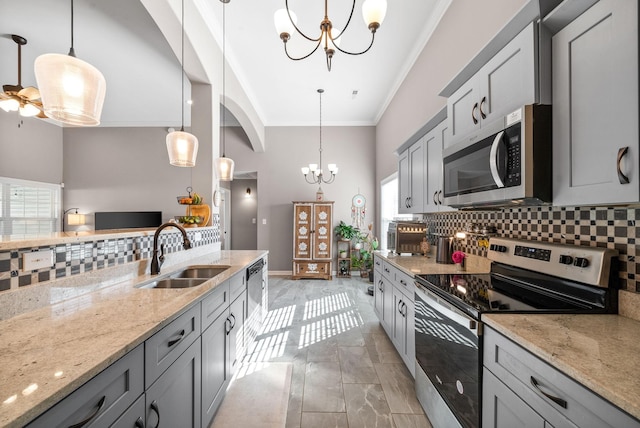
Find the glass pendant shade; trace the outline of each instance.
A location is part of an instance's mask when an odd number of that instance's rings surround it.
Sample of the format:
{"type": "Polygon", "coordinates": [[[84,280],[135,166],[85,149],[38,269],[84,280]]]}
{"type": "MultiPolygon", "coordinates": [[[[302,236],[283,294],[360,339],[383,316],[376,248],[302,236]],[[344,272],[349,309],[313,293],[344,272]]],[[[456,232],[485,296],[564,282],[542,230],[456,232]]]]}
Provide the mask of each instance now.
{"type": "Polygon", "coordinates": [[[16,111],[18,110],[20,106],[20,102],[15,99],[11,98],[11,99],[0,100],[0,107],[1,108],[6,112],[16,111]]]}
{"type": "Polygon", "coordinates": [[[106,80],[100,71],[90,64],[73,56],[60,54],[45,54],[36,58],[34,66],[37,83],[39,88],[45,114],[53,119],[69,125],[86,126],[99,125],[106,91],[106,80]]]}
{"type": "Polygon", "coordinates": [[[294,26],[293,23],[297,24],[297,17],[293,11],[288,12],[292,15],[290,20],[286,9],[278,9],[274,14],[274,22],[278,36],[284,33],[292,35],[294,31],[294,26]],[[293,20],[292,24],[291,18],[293,20]]]}
{"type": "Polygon", "coordinates": [[[40,110],[32,104],[27,103],[21,106],[20,105],[19,111],[20,115],[24,117],[31,117],[39,114],[40,110]]]}
{"type": "Polygon", "coordinates": [[[233,177],[234,169],[235,165],[233,160],[224,156],[219,158],[215,159],[214,164],[214,168],[216,175],[220,181],[232,181],[233,177]]]}
{"type": "Polygon", "coordinates": [[[372,22],[381,25],[385,17],[387,8],[387,4],[386,0],[365,0],[362,6],[362,11],[364,20],[368,27],[372,22]]]}
{"type": "Polygon", "coordinates": [[[187,132],[181,131],[175,131],[168,134],[166,138],[166,142],[170,163],[172,165],[182,167],[194,167],[195,165],[198,149],[198,139],[193,135],[187,132]]]}

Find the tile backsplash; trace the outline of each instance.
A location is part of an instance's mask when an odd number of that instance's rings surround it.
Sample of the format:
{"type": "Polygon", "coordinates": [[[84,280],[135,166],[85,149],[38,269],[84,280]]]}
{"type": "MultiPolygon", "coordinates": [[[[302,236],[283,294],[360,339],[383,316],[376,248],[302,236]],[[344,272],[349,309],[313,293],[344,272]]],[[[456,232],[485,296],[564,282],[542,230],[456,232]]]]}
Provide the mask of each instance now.
{"type": "MultiPolygon", "coordinates": [[[[636,240],[640,239],[640,229],[636,226],[640,219],[640,208],[618,207],[566,207],[536,206],[494,210],[472,211],[460,211],[425,214],[424,218],[427,222],[429,234],[446,234],[451,235],[459,231],[465,231],[470,223],[481,225],[494,225],[497,229],[496,235],[503,237],[552,242],[574,245],[604,247],[619,250],[619,288],[640,293],[640,265],[637,260],[639,253],[636,240]]],[[[486,256],[486,248],[478,245],[479,235],[468,235],[465,240],[456,240],[457,249],[476,255],[486,256]]]]}
{"type": "MultiPolygon", "coordinates": [[[[21,287],[110,267],[144,259],[151,258],[153,249],[153,235],[149,236],[121,236],[111,239],[100,239],[96,237],[89,237],[83,241],[38,247],[22,248],[0,252],[0,292],[21,287]],[[22,254],[40,250],[52,250],[54,255],[54,265],[50,267],[26,272],[22,272],[22,254]]],[[[221,238],[219,224],[219,215],[213,215],[213,227],[190,229],[186,230],[193,247],[197,247],[220,242],[221,238]],[[199,239],[195,239],[196,232],[200,234],[199,239]]],[[[183,250],[182,243],[182,235],[176,230],[168,229],[166,233],[162,233],[159,238],[159,244],[163,244],[166,253],[170,253],[183,250]]]]}

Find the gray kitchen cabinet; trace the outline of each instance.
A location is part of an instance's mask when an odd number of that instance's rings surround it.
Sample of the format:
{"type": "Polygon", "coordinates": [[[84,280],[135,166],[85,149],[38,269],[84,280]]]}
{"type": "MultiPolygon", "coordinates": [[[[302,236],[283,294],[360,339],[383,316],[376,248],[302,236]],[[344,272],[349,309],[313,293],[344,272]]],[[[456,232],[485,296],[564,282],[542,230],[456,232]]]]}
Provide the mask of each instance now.
{"type": "Polygon", "coordinates": [[[374,256],[374,310],[377,315],[379,320],[387,334],[391,337],[392,333],[393,305],[392,282],[388,277],[391,272],[387,263],[380,257],[374,256]]]}
{"type": "MultiPolygon", "coordinates": [[[[415,377],[415,325],[414,327],[415,319],[414,296],[410,297],[404,292],[405,290],[396,284],[392,287],[393,313],[393,333],[392,340],[401,357],[411,374],[415,377]]],[[[413,280],[410,285],[413,287],[413,280]]]]}
{"type": "Polygon", "coordinates": [[[246,317],[246,290],[210,324],[202,334],[202,422],[204,427],[209,426],[224,397],[227,388],[243,356],[244,350],[244,324],[246,317]]]}
{"type": "Polygon", "coordinates": [[[146,391],[146,427],[168,427],[201,428],[201,350],[200,337],[198,337],[146,391]]]}
{"type": "Polygon", "coordinates": [[[550,66],[548,59],[550,55],[548,47],[549,37],[544,28],[539,26],[536,22],[532,22],[491,59],[472,77],[448,97],[447,106],[447,116],[453,145],[465,138],[474,138],[474,134],[486,123],[490,123],[526,104],[550,102],[550,74],[547,70],[550,66]]]}
{"type": "Polygon", "coordinates": [[[507,426],[511,427],[526,426],[515,422],[511,425],[500,425],[513,420],[509,412],[516,412],[521,421],[537,421],[533,426],[561,428],[612,428],[617,427],[640,428],[640,422],[536,356],[524,348],[499,333],[485,324],[484,332],[483,375],[483,427],[494,427],[507,426]],[[530,409],[543,419],[544,425],[531,415],[530,409]]]}
{"type": "Polygon", "coordinates": [[[616,203],[634,203],[640,200],[639,157],[638,2],[623,0],[601,0],[573,20],[552,37],[553,62],[553,205],[584,205],[616,203]]]}
{"type": "Polygon", "coordinates": [[[76,425],[86,427],[110,427],[144,391],[144,346],[140,345],[128,353],[29,424],[27,428],[48,428],[67,427],[76,425]]]}
{"type": "Polygon", "coordinates": [[[426,161],[426,149],[424,143],[424,139],[420,139],[400,155],[398,164],[399,174],[399,202],[398,213],[420,213],[424,212],[425,191],[426,161]]]}
{"type": "Polygon", "coordinates": [[[143,394],[136,400],[134,404],[129,407],[126,411],[110,428],[143,428],[147,427],[145,420],[145,395],[143,394]]]}
{"type": "Polygon", "coordinates": [[[515,394],[488,370],[484,368],[482,386],[483,390],[482,394],[483,400],[482,426],[486,428],[545,428],[545,420],[528,406],[520,397],[515,394]]]}
{"type": "Polygon", "coordinates": [[[424,208],[424,212],[450,211],[454,209],[443,204],[443,149],[448,138],[449,129],[448,122],[444,120],[428,133],[425,137],[425,143],[427,154],[427,161],[426,172],[427,176],[426,183],[427,188],[424,208]]]}
{"type": "Polygon", "coordinates": [[[148,388],[163,372],[169,368],[173,363],[200,335],[201,321],[201,306],[199,302],[198,304],[192,306],[184,313],[151,337],[145,343],[145,386],[148,388]]]}

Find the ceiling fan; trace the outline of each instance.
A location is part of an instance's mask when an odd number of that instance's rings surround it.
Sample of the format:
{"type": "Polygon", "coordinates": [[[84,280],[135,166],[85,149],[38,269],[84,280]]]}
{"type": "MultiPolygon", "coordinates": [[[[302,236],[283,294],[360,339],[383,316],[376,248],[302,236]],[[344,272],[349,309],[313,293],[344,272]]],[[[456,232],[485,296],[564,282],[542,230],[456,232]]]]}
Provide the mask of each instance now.
{"type": "Polygon", "coordinates": [[[34,116],[41,118],[47,118],[43,111],[42,103],[40,99],[40,93],[38,89],[32,86],[23,89],[21,82],[21,49],[23,45],[27,44],[27,40],[19,35],[11,35],[12,40],[18,45],[18,85],[2,85],[3,92],[0,92],[0,108],[7,112],[19,110],[21,116],[29,117],[34,116]]]}

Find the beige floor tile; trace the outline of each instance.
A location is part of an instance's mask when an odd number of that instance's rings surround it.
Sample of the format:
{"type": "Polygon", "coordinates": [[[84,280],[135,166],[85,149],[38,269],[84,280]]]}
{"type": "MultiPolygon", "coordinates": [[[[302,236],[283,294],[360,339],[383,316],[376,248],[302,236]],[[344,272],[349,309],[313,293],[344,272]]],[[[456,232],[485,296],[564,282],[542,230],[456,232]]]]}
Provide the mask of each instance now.
{"type": "Polygon", "coordinates": [[[345,407],[344,398],[340,367],[338,362],[321,361],[323,362],[308,362],[305,375],[305,380],[303,402],[303,412],[345,412],[345,407]]]}
{"type": "Polygon", "coordinates": [[[423,410],[416,397],[414,381],[404,364],[389,364],[373,363],[379,378],[392,413],[424,414],[423,410]]]}
{"type": "Polygon", "coordinates": [[[433,428],[429,421],[425,415],[398,414],[392,414],[393,419],[396,428],[433,428]]]}
{"type": "Polygon", "coordinates": [[[377,363],[402,364],[403,362],[400,356],[391,341],[383,330],[382,333],[368,334],[363,335],[365,340],[365,345],[369,353],[372,362],[377,363]]]}
{"type": "Polygon", "coordinates": [[[349,428],[346,413],[320,413],[304,412],[302,416],[301,428],[349,428]]]}
{"type": "Polygon", "coordinates": [[[365,347],[338,347],[343,383],[380,383],[376,372],[367,350],[365,347]]]}
{"type": "Polygon", "coordinates": [[[344,390],[349,428],[366,428],[370,427],[383,428],[393,428],[392,416],[381,385],[371,384],[344,384],[344,390]]]}
{"type": "Polygon", "coordinates": [[[312,362],[310,361],[320,362],[324,361],[337,362],[339,361],[338,356],[338,347],[337,343],[335,339],[330,339],[314,343],[307,347],[308,352],[307,357],[307,361],[312,362]]]}

